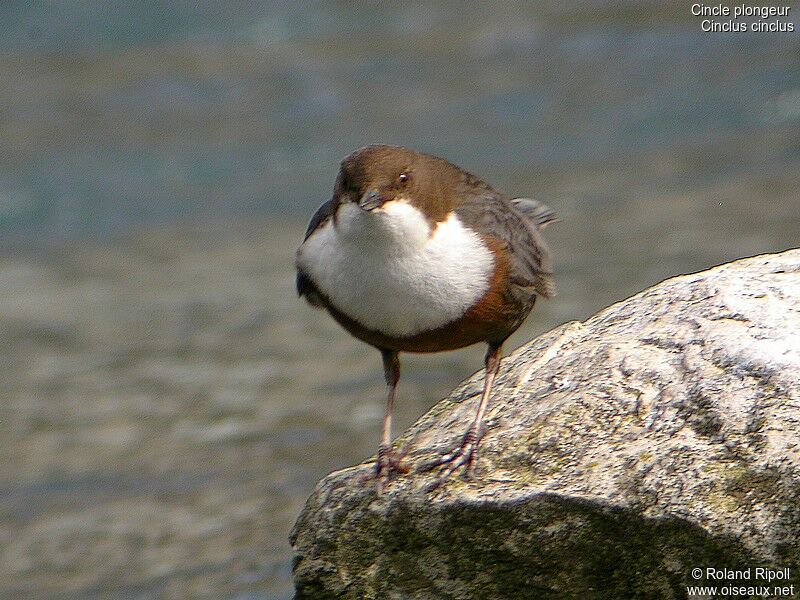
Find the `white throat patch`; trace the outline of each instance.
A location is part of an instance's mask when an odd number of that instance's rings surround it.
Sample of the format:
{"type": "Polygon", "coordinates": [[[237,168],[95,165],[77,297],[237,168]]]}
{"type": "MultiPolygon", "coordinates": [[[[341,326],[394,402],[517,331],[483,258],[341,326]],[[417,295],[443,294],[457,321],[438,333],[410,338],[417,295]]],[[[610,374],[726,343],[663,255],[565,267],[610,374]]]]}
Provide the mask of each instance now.
{"type": "Polygon", "coordinates": [[[454,213],[432,232],[423,214],[408,202],[392,200],[369,214],[352,203],[340,205],[336,225],[330,220],[307,239],[298,251],[297,264],[338,310],[367,328],[395,337],[406,337],[439,327],[459,318],[487,292],[494,267],[494,256],[477,234],[463,225],[454,213]]]}

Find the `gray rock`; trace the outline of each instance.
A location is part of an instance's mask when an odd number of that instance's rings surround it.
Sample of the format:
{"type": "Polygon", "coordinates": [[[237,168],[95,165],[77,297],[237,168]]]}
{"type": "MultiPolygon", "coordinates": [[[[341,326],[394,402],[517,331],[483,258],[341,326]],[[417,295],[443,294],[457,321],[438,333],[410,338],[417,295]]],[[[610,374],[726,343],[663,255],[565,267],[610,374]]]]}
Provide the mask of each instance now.
{"type": "MultiPolygon", "coordinates": [[[[455,475],[430,491],[436,472],[398,476],[380,497],[365,476],[373,468],[370,462],[331,474],[319,483],[292,531],[296,598],[436,599],[511,598],[687,598],[687,585],[795,585],[793,593],[800,593],[800,249],[736,261],[698,274],[675,277],[610,307],[582,323],[570,322],[528,343],[505,360],[490,408],[477,471],[472,481],[455,475]],[[789,569],[790,580],[767,582],[757,568],[789,569]],[[708,568],[741,570],[739,579],[709,578],[708,568]],[[695,579],[691,570],[702,569],[702,578],[695,579]]],[[[398,440],[412,469],[457,446],[475,410],[482,381],[480,371],[424,416],[398,440]]]]}

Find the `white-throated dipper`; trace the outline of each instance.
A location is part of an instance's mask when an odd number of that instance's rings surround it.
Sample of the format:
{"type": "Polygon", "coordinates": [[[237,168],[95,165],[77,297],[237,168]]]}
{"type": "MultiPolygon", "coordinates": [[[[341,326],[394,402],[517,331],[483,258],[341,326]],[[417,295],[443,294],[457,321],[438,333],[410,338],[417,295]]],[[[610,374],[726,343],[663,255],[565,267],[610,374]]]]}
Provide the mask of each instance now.
{"type": "Polygon", "coordinates": [[[400,373],[399,352],[435,352],[457,349],[480,342],[489,345],[485,358],[485,382],[477,413],[459,447],[433,464],[446,465],[440,478],[447,477],[464,464],[469,473],[475,461],[490,392],[500,364],[502,343],[525,321],[538,296],[551,297],[555,290],[548,251],[539,230],[555,219],[552,210],[531,199],[511,199],[478,178],[446,160],[399,146],[369,145],[349,155],[342,161],[332,196],[313,216],[296,256],[298,293],[314,306],[325,308],[349,333],[381,351],[388,395],[376,470],[379,491],[395,469],[403,471],[399,456],[391,450],[392,406],[400,373]]]}

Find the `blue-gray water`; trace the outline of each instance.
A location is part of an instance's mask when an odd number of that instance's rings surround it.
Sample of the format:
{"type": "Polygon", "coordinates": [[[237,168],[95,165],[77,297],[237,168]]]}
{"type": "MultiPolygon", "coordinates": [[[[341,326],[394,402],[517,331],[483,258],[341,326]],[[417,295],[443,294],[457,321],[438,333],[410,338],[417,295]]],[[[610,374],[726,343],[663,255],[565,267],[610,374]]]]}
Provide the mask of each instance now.
{"type": "MultiPolygon", "coordinates": [[[[330,193],[339,158],[367,142],[401,143],[446,156],[514,195],[532,195],[551,203],[563,221],[546,232],[556,258],[559,296],[537,309],[512,346],[568,319],[581,318],[660,279],[742,256],[797,246],[800,228],[800,44],[798,34],[708,34],[679,4],[595,1],[572,3],[378,3],[0,2],[0,398],[0,597],[133,597],[286,598],[290,597],[288,530],[318,477],[371,455],[377,442],[383,395],[378,356],[294,298],[291,257],[309,215],[330,193]]],[[[397,407],[401,429],[480,365],[481,348],[408,359],[397,407]]]]}

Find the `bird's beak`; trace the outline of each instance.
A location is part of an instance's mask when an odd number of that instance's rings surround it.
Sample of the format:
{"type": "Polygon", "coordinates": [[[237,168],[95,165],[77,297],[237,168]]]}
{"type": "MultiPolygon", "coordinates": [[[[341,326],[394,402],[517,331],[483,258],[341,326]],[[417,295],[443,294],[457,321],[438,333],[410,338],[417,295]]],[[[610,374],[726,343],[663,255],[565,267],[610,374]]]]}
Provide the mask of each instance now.
{"type": "Polygon", "coordinates": [[[359,207],[363,210],[368,212],[380,207],[384,204],[384,200],[381,194],[376,190],[369,190],[362,195],[358,202],[359,207]]]}

